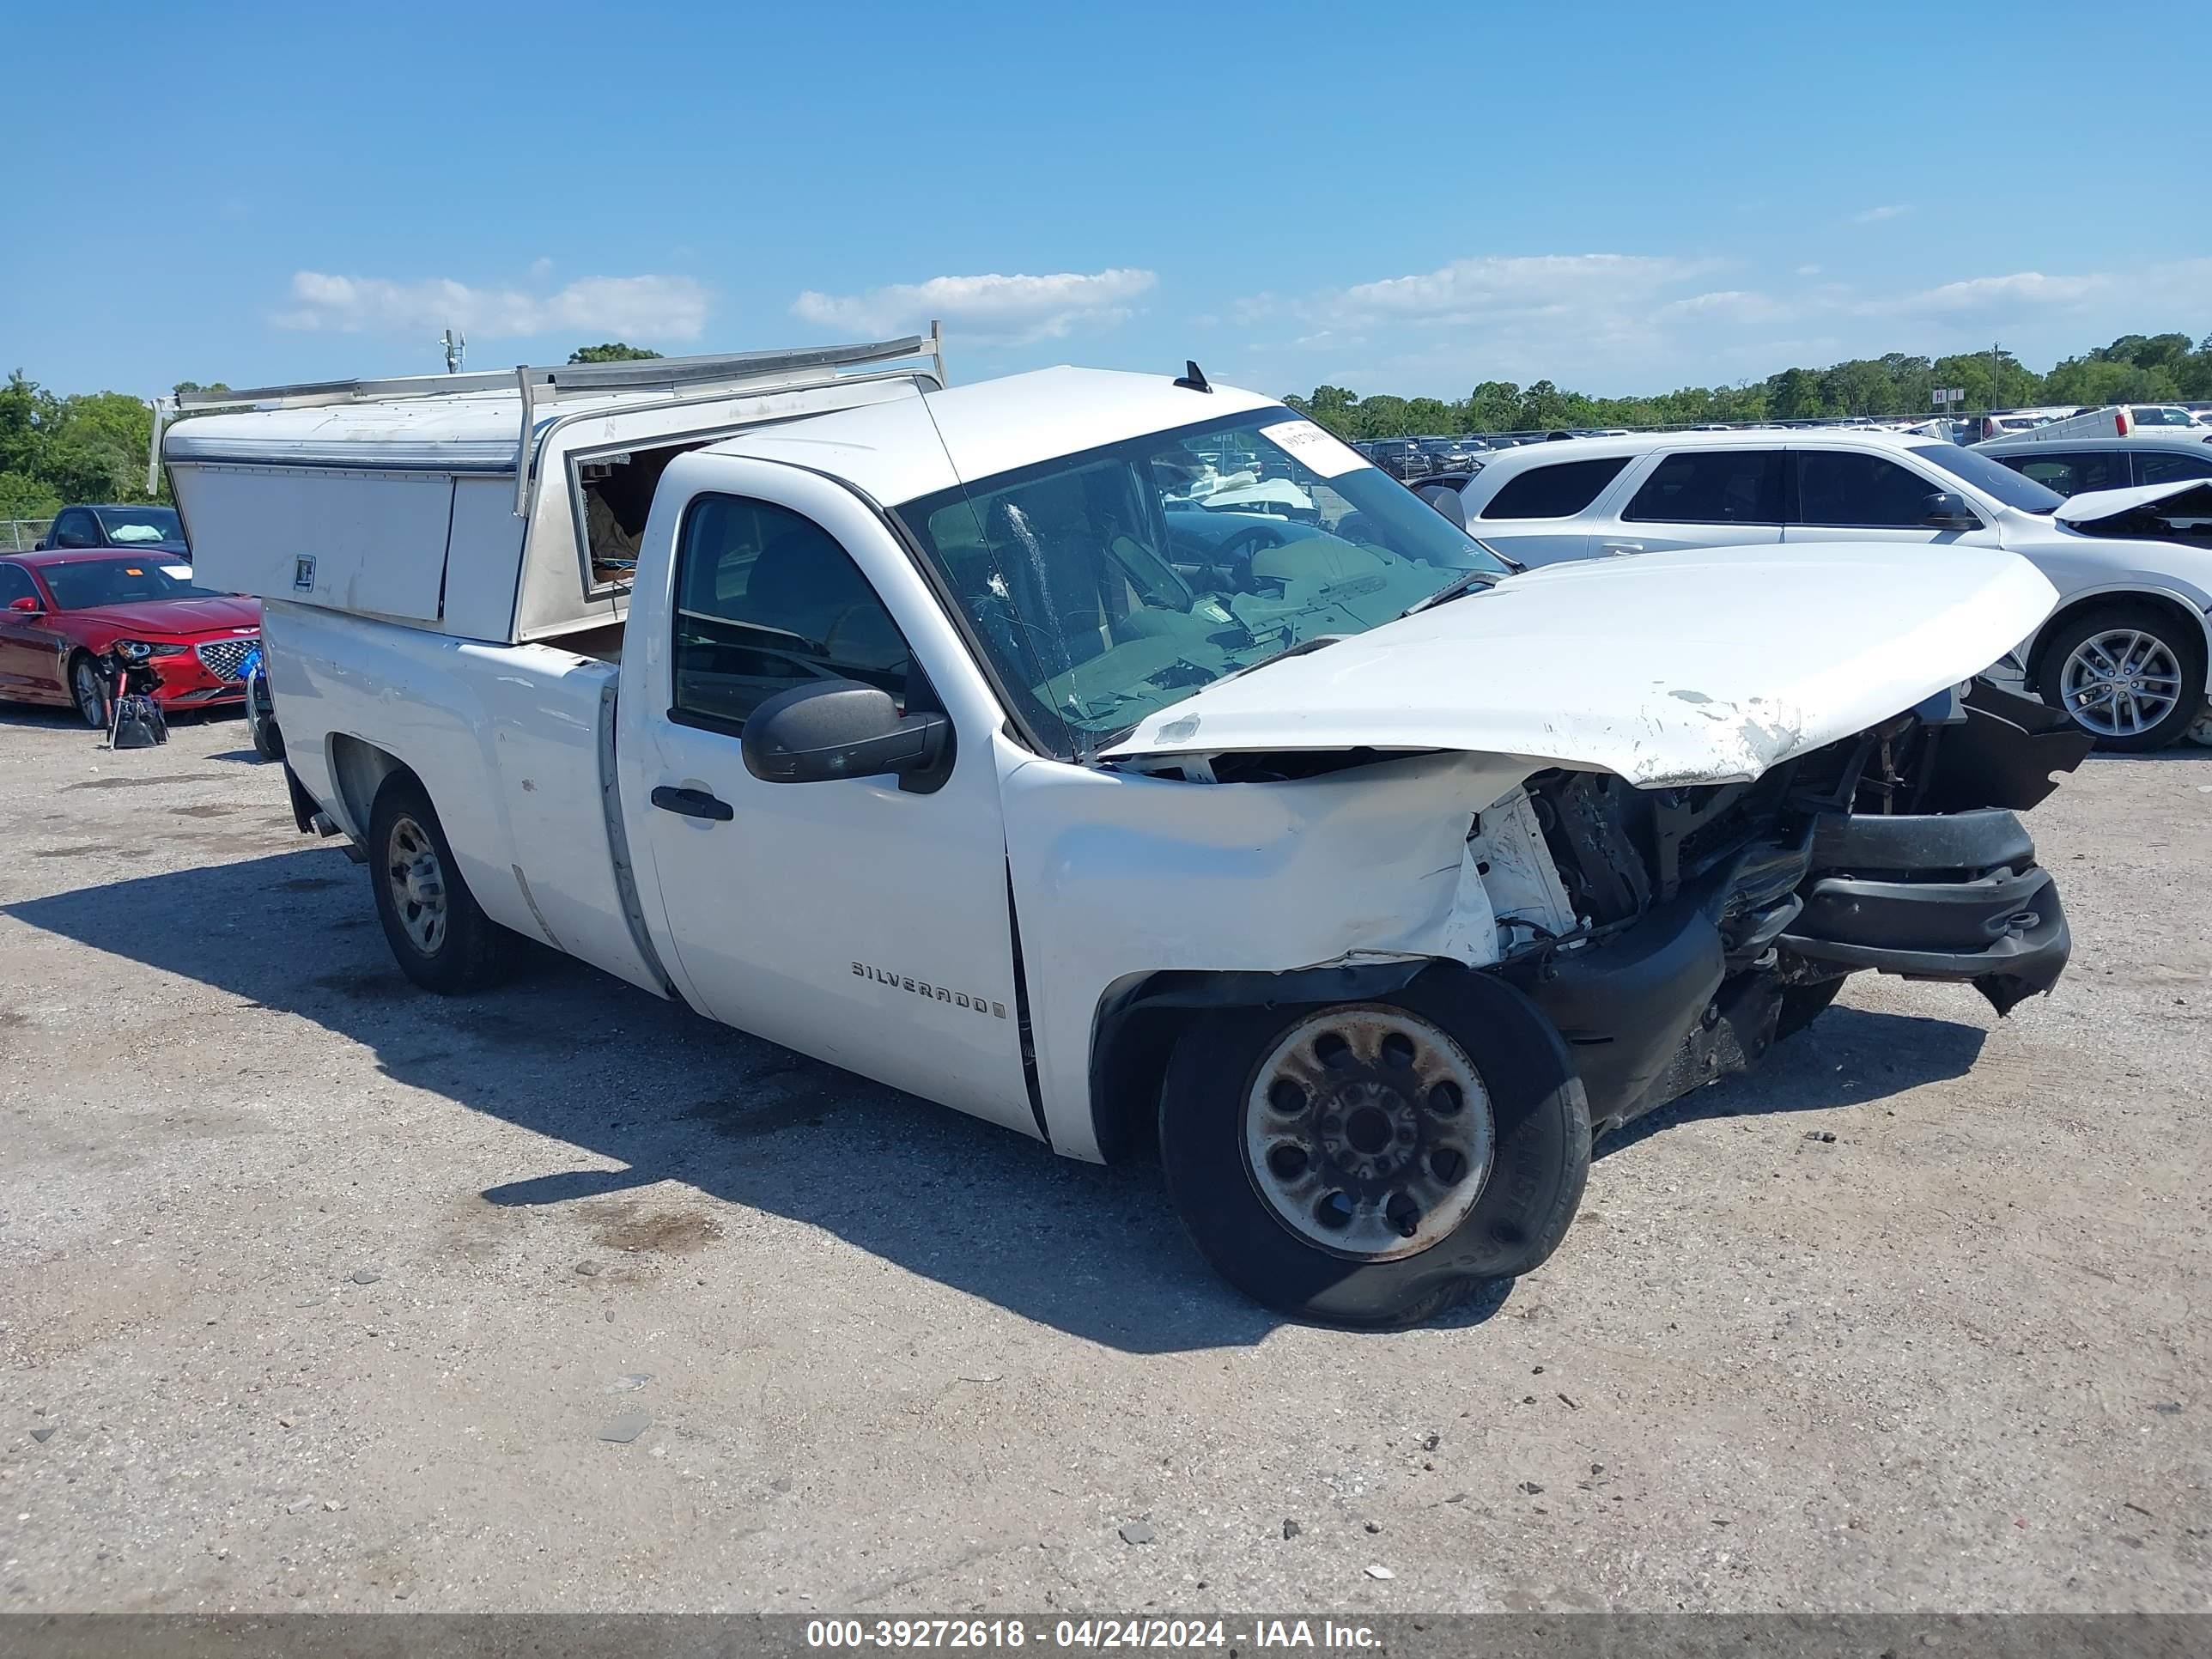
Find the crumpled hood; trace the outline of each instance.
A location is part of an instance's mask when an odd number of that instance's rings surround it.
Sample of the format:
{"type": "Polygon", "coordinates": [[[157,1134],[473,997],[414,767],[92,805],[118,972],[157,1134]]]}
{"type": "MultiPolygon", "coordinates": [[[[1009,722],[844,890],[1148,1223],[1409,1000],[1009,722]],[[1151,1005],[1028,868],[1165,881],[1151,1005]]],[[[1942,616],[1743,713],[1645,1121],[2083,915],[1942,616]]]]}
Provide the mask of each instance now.
{"type": "Polygon", "coordinates": [[[1752,780],[1774,763],[1865,729],[1984,671],[2034,630],[2057,601],[2052,585],[2023,558],[1991,548],[1839,542],[1680,551],[1547,566],[1415,615],[1219,683],[1151,715],[1105,757],[1370,747],[1509,754],[1540,763],[1608,770],[1644,787],[1752,780]]]}

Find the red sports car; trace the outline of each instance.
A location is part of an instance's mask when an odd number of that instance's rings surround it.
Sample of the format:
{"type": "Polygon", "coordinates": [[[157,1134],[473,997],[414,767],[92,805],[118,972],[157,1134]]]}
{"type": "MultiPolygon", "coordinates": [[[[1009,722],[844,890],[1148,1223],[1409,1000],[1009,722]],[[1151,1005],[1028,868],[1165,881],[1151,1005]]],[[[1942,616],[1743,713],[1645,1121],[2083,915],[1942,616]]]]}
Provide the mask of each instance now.
{"type": "Polygon", "coordinates": [[[0,698],[76,707],[93,726],[107,723],[107,688],[93,659],[112,648],[149,666],[160,678],[155,696],[166,712],[241,702],[246,691],[238,670],[260,635],[260,603],[193,586],[191,568],[171,552],[53,548],[0,557],[0,698]]]}

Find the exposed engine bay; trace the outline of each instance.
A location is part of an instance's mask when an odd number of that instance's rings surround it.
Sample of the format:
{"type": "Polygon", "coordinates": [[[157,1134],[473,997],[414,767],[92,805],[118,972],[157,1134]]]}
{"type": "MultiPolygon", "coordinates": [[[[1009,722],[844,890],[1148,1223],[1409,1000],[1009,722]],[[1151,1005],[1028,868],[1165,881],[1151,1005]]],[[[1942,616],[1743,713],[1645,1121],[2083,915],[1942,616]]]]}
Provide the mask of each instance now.
{"type": "Polygon", "coordinates": [[[1848,974],[1865,968],[1916,979],[1972,982],[2001,1014],[2057,982],[2070,947],[2056,887],[2015,813],[2040,801],[2087,754],[2090,743],[2053,709],[1976,681],[1868,731],[1778,765],[1753,783],[1638,790],[1613,775],[1550,769],[1477,818],[1469,836],[1470,865],[1493,914],[1498,953],[1490,969],[1525,992],[1563,1032],[1583,1079],[1595,1130],[1615,1127],[1718,1077],[1742,1070],[1826,1006],[1848,974]]]}

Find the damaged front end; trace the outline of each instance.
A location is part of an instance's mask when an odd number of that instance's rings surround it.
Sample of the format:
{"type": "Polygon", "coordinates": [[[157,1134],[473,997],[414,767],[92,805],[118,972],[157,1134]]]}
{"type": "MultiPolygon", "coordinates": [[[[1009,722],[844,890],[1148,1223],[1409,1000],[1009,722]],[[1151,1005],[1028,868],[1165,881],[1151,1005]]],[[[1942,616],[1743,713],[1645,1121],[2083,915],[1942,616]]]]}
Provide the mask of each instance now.
{"type": "MultiPolygon", "coordinates": [[[[1573,924],[1565,930],[1536,925],[1494,965],[1558,1025],[1577,1059],[1597,1131],[1618,1127],[1723,1075],[1744,1069],[1826,1006],[1845,975],[1865,969],[1917,979],[1972,983],[2001,1014],[2057,982],[2070,945],[2056,886],[2015,813],[2038,803],[2087,755],[2090,742],[2054,710],[1978,681],[1864,732],[1778,765],[1752,783],[1638,790],[1613,775],[1551,770],[1529,779],[1525,799],[1573,924]]],[[[1514,839],[1478,820],[1474,835],[1486,853],[1514,839]]]]}

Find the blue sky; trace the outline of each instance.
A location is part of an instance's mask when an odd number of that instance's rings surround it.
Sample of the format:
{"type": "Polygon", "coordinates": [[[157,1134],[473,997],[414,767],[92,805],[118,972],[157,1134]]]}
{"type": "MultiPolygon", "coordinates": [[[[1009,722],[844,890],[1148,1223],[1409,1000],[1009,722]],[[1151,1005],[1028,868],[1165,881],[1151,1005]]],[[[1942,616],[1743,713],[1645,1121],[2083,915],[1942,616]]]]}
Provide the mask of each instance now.
{"type": "Polygon", "coordinates": [[[2212,11],[2160,8],[2157,46],[2098,67],[2079,5],[1430,6],[876,6],[192,4],[17,8],[4,27],[14,86],[46,89],[5,139],[14,246],[0,273],[0,362],[64,392],[433,371],[441,325],[467,332],[471,368],[561,360],[574,345],[614,337],[678,353],[880,337],[944,317],[955,380],[1062,362],[1163,369],[1195,356],[1215,379],[1282,393],[1329,381],[1360,390],[1457,396],[1489,377],[1618,393],[1734,380],[1893,348],[1936,353],[2003,343],[2034,367],[2129,330],[2212,332],[2212,234],[2197,86],[2212,11]]]}

